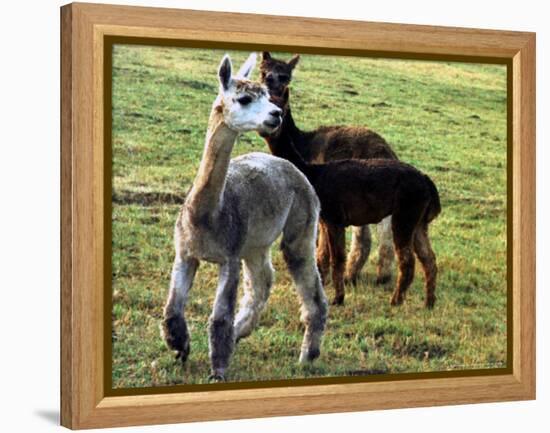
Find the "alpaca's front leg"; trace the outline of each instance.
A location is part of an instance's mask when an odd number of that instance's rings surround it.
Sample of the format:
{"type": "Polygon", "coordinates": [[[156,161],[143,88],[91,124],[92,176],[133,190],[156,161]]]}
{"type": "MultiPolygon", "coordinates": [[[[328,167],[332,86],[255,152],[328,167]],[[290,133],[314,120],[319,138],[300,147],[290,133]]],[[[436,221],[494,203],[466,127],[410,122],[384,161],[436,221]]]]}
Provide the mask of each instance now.
{"type": "Polygon", "coordinates": [[[240,261],[237,259],[233,259],[220,266],[219,279],[212,315],[209,320],[209,337],[210,357],[212,365],[212,370],[211,379],[219,381],[225,379],[225,371],[228,366],[230,357],[234,347],[234,335],[233,324],[239,280],[240,268],[240,261]]]}
{"type": "Polygon", "coordinates": [[[331,264],[332,268],[332,278],[335,294],[332,304],[335,305],[343,305],[344,303],[345,292],[344,283],[344,270],[346,257],[345,253],[346,249],[345,231],[344,227],[331,224],[327,224],[327,229],[331,264]]]}
{"type": "Polygon", "coordinates": [[[162,330],[163,336],[169,348],[176,351],[176,357],[185,362],[188,356],[190,350],[189,339],[189,335],[184,315],[184,310],[187,300],[189,291],[192,285],[199,261],[193,258],[182,258],[177,255],[173,265],[170,288],[166,304],[164,310],[164,319],[162,323],[162,330]]]}

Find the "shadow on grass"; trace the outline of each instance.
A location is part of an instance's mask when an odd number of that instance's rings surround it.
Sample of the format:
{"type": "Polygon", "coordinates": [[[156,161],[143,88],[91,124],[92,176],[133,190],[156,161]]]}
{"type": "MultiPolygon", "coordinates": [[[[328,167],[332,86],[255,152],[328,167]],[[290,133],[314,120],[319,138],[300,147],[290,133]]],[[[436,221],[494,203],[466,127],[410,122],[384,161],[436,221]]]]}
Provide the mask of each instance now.
{"type": "Polygon", "coordinates": [[[113,203],[123,205],[134,204],[144,206],[152,206],[164,204],[183,204],[186,196],[164,192],[135,192],[122,190],[124,191],[114,192],[112,198],[113,203]]]}

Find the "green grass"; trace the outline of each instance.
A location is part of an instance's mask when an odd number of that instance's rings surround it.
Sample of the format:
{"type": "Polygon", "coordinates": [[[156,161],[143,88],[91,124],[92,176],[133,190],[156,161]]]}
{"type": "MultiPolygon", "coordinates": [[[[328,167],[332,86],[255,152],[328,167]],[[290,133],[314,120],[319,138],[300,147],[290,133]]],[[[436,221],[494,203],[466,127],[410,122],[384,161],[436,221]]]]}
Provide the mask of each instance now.
{"type": "MultiPolygon", "coordinates": [[[[320,359],[313,366],[301,367],[297,363],[302,334],[296,295],[277,246],[272,249],[276,279],[270,300],[257,330],[237,347],[227,376],[230,381],[266,380],[371,373],[417,372],[500,367],[506,364],[506,74],[504,66],[341,57],[303,56],[292,83],[293,114],[301,128],[312,129],[322,124],[365,124],[385,136],[403,161],[411,163],[431,176],[440,190],[443,212],[429,228],[440,271],[435,310],[423,309],[423,276],[419,269],[404,306],[396,308],[389,307],[390,289],[373,285],[376,239],[371,260],[358,287],[347,287],[346,306],[331,308],[320,359]]],[[[190,187],[199,164],[209,112],[217,91],[217,68],[222,51],[130,46],[115,46],[113,61],[113,383],[116,388],[205,382],[209,372],[207,325],[217,281],[217,268],[204,262],[197,274],[186,313],[192,335],[191,354],[185,367],[178,365],[160,337],[159,328],[173,260],[173,227],[181,199],[190,187]]],[[[253,151],[268,151],[262,139],[253,132],[240,137],[233,156],[253,151]]],[[[249,53],[231,52],[236,68],[249,53]]],[[[329,297],[333,294],[331,285],[325,287],[329,297]]]]}

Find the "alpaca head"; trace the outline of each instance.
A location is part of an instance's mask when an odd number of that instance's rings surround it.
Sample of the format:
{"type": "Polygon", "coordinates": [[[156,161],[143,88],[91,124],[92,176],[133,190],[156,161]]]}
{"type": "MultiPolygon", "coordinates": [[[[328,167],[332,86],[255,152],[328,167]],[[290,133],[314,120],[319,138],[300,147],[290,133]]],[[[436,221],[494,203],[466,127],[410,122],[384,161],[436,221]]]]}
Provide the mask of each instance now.
{"type": "Polygon", "coordinates": [[[260,132],[260,136],[265,137],[277,137],[284,132],[285,126],[284,127],[285,117],[290,109],[289,100],[289,95],[290,91],[289,87],[285,87],[281,94],[277,95],[270,93],[270,101],[276,105],[277,107],[281,109],[282,126],[273,131],[269,132],[260,132]]]}
{"type": "Polygon", "coordinates": [[[264,133],[271,133],[280,126],[282,110],[272,103],[269,99],[269,95],[266,86],[248,79],[256,63],[256,55],[252,53],[236,75],[232,76],[232,64],[229,56],[225,55],[220,65],[218,72],[220,87],[217,103],[223,115],[225,124],[230,128],[238,132],[242,132],[255,130],[264,133]]]}
{"type": "Polygon", "coordinates": [[[287,62],[273,58],[269,52],[262,52],[262,61],[260,65],[260,72],[261,80],[268,88],[271,94],[275,96],[282,96],[285,89],[290,83],[292,77],[292,73],[300,58],[300,55],[295,55],[287,62]]]}

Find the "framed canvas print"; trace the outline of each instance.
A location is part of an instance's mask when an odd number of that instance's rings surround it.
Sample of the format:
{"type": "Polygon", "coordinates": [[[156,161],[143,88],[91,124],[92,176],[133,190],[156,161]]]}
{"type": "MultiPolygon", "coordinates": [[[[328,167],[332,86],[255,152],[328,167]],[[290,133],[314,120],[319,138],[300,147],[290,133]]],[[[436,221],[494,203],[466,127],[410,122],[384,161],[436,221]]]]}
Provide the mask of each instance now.
{"type": "Polygon", "coordinates": [[[62,194],[61,345],[61,424],[73,429],[528,399],[535,399],[535,34],[527,33],[72,3],[61,8],[61,190],[62,194]]]}

